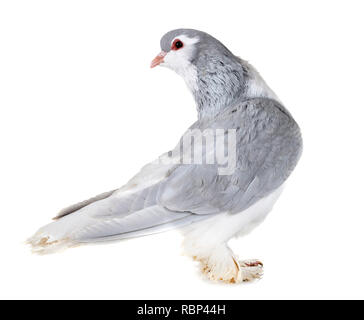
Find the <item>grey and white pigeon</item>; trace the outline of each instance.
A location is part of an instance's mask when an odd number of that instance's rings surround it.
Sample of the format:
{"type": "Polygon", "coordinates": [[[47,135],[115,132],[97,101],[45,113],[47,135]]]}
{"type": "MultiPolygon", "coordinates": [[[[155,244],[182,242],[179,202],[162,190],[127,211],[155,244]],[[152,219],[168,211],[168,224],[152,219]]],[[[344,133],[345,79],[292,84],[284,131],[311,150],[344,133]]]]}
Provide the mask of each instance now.
{"type": "Polygon", "coordinates": [[[191,29],[178,29],[166,33],[161,40],[161,53],[152,61],[151,68],[158,65],[168,67],[182,76],[193,95],[197,105],[198,119],[187,131],[176,148],[143,167],[140,172],[121,188],[102,194],[64,209],[55,217],[55,221],[41,228],[29,241],[36,253],[49,253],[80,244],[116,240],[147,235],[175,228],[182,228],[184,235],[184,248],[186,253],[201,263],[203,271],[210,280],[237,283],[254,279],[262,274],[262,263],[257,260],[239,261],[228,246],[228,240],[235,236],[246,234],[262,222],[281,193],[284,184],[300,158],[302,147],[300,129],[291,115],[253,67],[232,53],[218,40],[206,33],[191,29]],[[233,160],[230,169],[222,173],[221,163],[216,160],[218,153],[226,156],[226,147],[233,160]],[[201,154],[204,161],[184,161],[183,154],[201,154]],[[208,137],[210,133],[215,139],[198,144],[201,138],[208,137]],[[195,145],[185,143],[192,135],[195,145]]]}

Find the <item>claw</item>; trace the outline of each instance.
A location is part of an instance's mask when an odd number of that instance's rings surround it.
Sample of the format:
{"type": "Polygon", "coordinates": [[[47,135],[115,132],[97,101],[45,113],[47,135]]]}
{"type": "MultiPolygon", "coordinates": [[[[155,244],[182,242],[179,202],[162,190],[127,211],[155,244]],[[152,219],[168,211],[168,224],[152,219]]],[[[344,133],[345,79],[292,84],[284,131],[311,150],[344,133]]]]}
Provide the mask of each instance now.
{"type": "Polygon", "coordinates": [[[263,263],[257,260],[255,261],[247,261],[243,262],[244,265],[248,267],[263,267],[263,263]]]}

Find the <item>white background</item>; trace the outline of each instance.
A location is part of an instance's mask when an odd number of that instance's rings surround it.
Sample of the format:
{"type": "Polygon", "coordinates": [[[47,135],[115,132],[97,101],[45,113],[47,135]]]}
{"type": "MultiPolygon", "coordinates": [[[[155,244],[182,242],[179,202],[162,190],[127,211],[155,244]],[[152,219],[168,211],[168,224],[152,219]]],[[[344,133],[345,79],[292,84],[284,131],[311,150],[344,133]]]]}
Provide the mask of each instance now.
{"type": "Polygon", "coordinates": [[[166,299],[185,298],[196,299],[317,298],[363,298],[364,272],[363,242],[364,238],[363,181],[363,91],[364,25],[362,1],[132,1],[1,1],[0,6],[0,189],[0,298],[57,298],[166,299]],[[181,235],[173,232],[106,245],[82,247],[47,256],[32,255],[23,242],[65,206],[122,185],[146,163],[174,146],[183,132],[196,118],[195,104],[182,79],[165,68],[149,69],[150,60],[160,51],[159,39],[166,32],[179,26],[199,29],[214,35],[236,54],[248,60],[255,66],[292,113],[302,129],[304,141],[303,156],[275,207],[265,222],[249,236],[231,242],[232,249],[243,258],[260,258],[265,264],[265,275],[261,281],[247,285],[226,285],[210,284],[200,278],[197,265],[181,254],[181,235]]]}

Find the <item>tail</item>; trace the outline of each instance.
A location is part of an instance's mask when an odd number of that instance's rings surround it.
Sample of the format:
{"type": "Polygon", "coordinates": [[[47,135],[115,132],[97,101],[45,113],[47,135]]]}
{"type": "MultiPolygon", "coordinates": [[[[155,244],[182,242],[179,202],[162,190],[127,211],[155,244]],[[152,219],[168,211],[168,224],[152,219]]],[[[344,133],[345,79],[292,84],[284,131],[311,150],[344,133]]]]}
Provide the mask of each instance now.
{"type": "Polygon", "coordinates": [[[168,230],[184,226],[191,223],[202,219],[203,215],[196,215],[186,212],[179,212],[171,211],[157,204],[155,200],[158,186],[151,186],[151,187],[132,193],[127,193],[120,191],[113,192],[108,197],[100,199],[95,197],[96,200],[84,206],[75,206],[78,210],[56,217],[57,220],[39,229],[28,241],[34,253],[45,254],[52,253],[85,243],[118,240],[127,238],[143,236],[168,230]]]}

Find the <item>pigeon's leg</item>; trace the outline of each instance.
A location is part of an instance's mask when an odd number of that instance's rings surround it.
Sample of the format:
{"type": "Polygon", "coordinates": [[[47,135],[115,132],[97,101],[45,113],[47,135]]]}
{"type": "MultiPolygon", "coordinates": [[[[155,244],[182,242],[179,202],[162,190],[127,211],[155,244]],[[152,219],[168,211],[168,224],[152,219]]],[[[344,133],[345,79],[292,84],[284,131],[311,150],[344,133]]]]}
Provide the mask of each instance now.
{"type": "Polygon", "coordinates": [[[194,246],[185,244],[186,253],[201,263],[201,271],[209,280],[227,283],[239,283],[259,279],[263,273],[263,265],[260,261],[256,260],[239,261],[234,255],[230,248],[225,243],[207,247],[205,246],[195,244],[194,246]]]}
{"type": "Polygon", "coordinates": [[[258,279],[260,279],[263,274],[263,265],[260,261],[256,260],[239,261],[234,255],[231,250],[226,244],[218,247],[214,248],[209,257],[200,261],[202,266],[202,271],[210,280],[228,283],[238,283],[252,281],[258,279]]]}
{"type": "Polygon", "coordinates": [[[208,279],[215,281],[221,281],[227,283],[240,283],[244,281],[249,281],[260,278],[263,273],[263,266],[261,262],[254,260],[240,262],[231,250],[227,244],[230,239],[244,226],[250,225],[248,220],[248,224],[244,219],[243,223],[236,221],[231,222],[231,219],[236,219],[240,216],[218,215],[207,220],[188,226],[184,231],[184,241],[183,245],[185,253],[201,263],[201,269],[208,279]]]}

